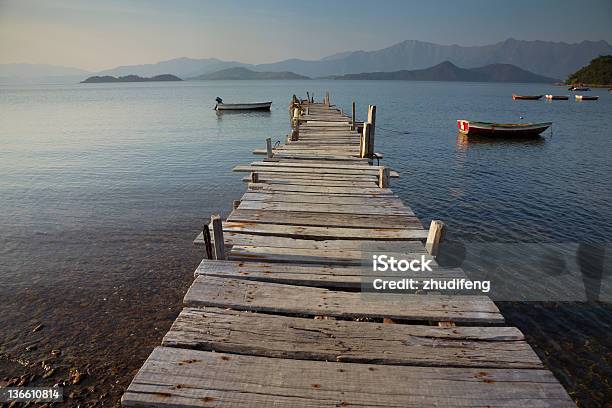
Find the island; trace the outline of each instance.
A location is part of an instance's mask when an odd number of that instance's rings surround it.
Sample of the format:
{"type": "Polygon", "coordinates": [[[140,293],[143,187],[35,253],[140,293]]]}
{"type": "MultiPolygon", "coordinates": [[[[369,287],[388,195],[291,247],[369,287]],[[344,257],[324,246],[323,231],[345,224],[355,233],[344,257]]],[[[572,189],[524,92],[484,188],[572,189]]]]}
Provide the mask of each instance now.
{"type": "Polygon", "coordinates": [[[92,76],[80,82],[82,83],[105,83],[128,82],[154,82],[177,81],[182,81],[182,79],[174,75],[168,74],[164,74],[151,77],[141,77],[137,75],[130,75],[117,77],[111,76],[92,76]]]}
{"type": "Polygon", "coordinates": [[[234,67],[221,70],[191,78],[189,79],[200,80],[307,80],[311,78],[288,71],[276,72],[263,72],[255,71],[242,67],[234,67]]]}
{"type": "Polygon", "coordinates": [[[589,65],[585,66],[568,77],[566,81],[566,85],[579,85],[595,87],[608,87],[612,86],[612,55],[606,55],[604,56],[600,56],[592,60],[589,65]]]}
{"type": "Polygon", "coordinates": [[[552,83],[559,80],[539,75],[510,64],[492,64],[480,67],[472,68],[461,68],[448,61],[446,61],[431,67],[417,70],[403,70],[388,72],[374,72],[328,77],[332,79],[349,80],[399,80],[422,81],[451,81],[474,82],[522,82],[545,83],[552,83]]]}

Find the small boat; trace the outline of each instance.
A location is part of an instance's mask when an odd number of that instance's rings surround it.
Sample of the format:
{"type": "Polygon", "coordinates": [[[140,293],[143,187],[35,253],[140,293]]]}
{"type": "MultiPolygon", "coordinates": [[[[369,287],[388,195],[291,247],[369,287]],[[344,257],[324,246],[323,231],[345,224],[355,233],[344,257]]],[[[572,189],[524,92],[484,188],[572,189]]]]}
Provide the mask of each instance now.
{"type": "Polygon", "coordinates": [[[542,98],[544,96],[542,95],[522,95],[512,94],[513,101],[514,100],[538,100],[542,98]]]}
{"type": "Polygon", "coordinates": [[[570,91],[590,91],[591,89],[587,87],[577,86],[571,86],[567,89],[570,91]]]}
{"type": "Polygon", "coordinates": [[[233,111],[254,110],[270,110],[272,102],[247,103],[233,104],[229,104],[223,103],[223,100],[217,96],[216,100],[217,104],[216,104],[214,109],[218,111],[222,111],[229,110],[233,111]]]}
{"type": "Polygon", "coordinates": [[[548,100],[568,100],[569,98],[568,96],[564,95],[545,95],[545,98],[548,100]]]}
{"type": "Polygon", "coordinates": [[[586,100],[598,100],[599,97],[597,96],[579,95],[575,95],[575,99],[579,101],[586,100]]]}
{"type": "Polygon", "coordinates": [[[485,136],[508,137],[522,137],[537,136],[551,126],[552,122],[522,124],[508,124],[480,122],[465,120],[457,120],[458,128],[460,133],[472,136],[485,136]]]}

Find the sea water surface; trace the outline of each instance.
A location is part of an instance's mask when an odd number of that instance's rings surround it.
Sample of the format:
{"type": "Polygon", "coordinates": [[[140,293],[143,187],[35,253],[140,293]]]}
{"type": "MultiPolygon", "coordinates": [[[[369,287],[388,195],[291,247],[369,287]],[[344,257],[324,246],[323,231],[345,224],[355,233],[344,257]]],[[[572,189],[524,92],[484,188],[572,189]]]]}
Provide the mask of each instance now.
{"type": "MultiPolygon", "coordinates": [[[[21,376],[31,385],[65,383],[73,401],[115,404],[137,369],[170,326],[178,311],[201,254],[190,243],[211,213],[227,214],[244,190],[241,173],[231,173],[232,166],[253,161],[252,149],[265,147],[265,138],[282,141],[289,128],[287,104],[292,93],[304,98],[307,90],[318,99],[329,89],[332,102],[350,113],[350,102],[355,99],[359,119],[363,118],[369,103],[377,105],[376,150],[384,153],[383,163],[398,171],[402,178],[392,180],[392,187],[426,225],[432,219],[444,219],[451,242],[608,244],[612,235],[611,182],[612,93],[595,89],[599,101],[529,101],[512,101],[510,94],[571,94],[564,88],[541,84],[509,84],[383,81],[188,81],[176,83],[0,85],[0,375],[0,382],[21,376]],[[540,139],[519,142],[470,140],[457,134],[456,119],[509,122],[553,121],[553,128],[540,139]],[[218,95],[228,102],[274,101],[271,113],[217,114],[212,108],[218,95]],[[74,386],[75,370],[83,374],[74,386]]],[[[573,303],[503,303],[498,303],[510,324],[522,328],[533,347],[582,406],[601,406],[609,396],[611,308],[607,302],[573,303]]]]}

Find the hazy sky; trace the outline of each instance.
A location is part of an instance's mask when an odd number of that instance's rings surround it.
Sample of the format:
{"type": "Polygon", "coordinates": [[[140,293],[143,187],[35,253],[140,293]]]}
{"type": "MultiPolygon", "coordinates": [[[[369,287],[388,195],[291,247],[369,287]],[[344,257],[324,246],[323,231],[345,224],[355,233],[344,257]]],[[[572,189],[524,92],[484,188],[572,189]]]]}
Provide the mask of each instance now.
{"type": "Polygon", "coordinates": [[[71,66],[95,71],[122,65],[148,63],[184,56],[198,58],[209,57],[253,63],[271,62],[292,57],[315,59],[341,51],[379,49],[406,39],[412,39],[445,44],[478,45],[497,42],[509,38],[578,42],[584,40],[605,40],[612,44],[612,0],[495,0],[349,1],[277,1],[179,0],[173,1],[151,0],[0,0],[0,63],[23,62],[71,66]]]}

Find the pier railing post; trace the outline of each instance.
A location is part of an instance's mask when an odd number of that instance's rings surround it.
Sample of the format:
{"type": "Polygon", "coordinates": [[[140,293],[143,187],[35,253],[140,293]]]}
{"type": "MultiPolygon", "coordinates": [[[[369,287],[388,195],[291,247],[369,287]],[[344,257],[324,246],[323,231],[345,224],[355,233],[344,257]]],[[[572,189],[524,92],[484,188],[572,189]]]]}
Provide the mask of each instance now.
{"type": "Polygon", "coordinates": [[[225,260],[225,247],[222,226],[222,221],[220,215],[216,214],[211,217],[211,221],[213,233],[215,260],[225,260]]]}
{"type": "Polygon", "coordinates": [[[370,105],[368,111],[368,121],[370,125],[368,140],[368,151],[367,149],[368,155],[365,157],[373,158],[375,149],[374,145],[375,135],[376,111],[376,105],[370,105]]]}
{"type": "Polygon", "coordinates": [[[433,220],[431,222],[425,247],[428,252],[433,256],[437,256],[439,251],[439,246],[443,239],[445,234],[445,226],[443,222],[439,220],[433,220]]]}
{"type": "Polygon", "coordinates": [[[267,158],[272,158],[273,156],[272,145],[271,138],[267,138],[266,140],[267,158]]]}
{"type": "Polygon", "coordinates": [[[362,158],[369,157],[368,155],[368,151],[370,143],[370,131],[371,125],[369,122],[365,122],[367,123],[364,123],[362,134],[360,140],[360,157],[362,158]]]}
{"type": "Polygon", "coordinates": [[[356,116],[355,118],[356,112],[356,106],[354,100],[352,103],[351,128],[351,129],[353,132],[356,128],[356,116]]]}
{"type": "Polygon", "coordinates": [[[241,202],[241,200],[233,200],[233,209],[237,209],[239,206],[241,202]]]}
{"type": "Polygon", "coordinates": [[[250,175],[250,181],[253,183],[257,183],[259,182],[259,178],[258,173],[254,172],[251,172],[250,175]]]}
{"type": "Polygon", "coordinates": [[[390,173],[389,168],[387,168],[383,166],[379,168],[379,187],[382,188],[388,188],[389,186],[389,175],[390,173]]]}

